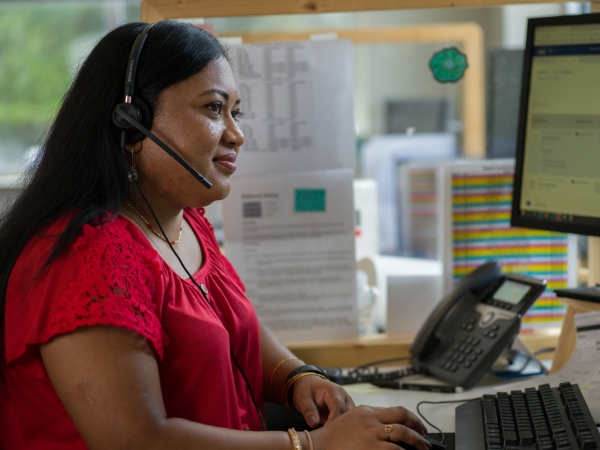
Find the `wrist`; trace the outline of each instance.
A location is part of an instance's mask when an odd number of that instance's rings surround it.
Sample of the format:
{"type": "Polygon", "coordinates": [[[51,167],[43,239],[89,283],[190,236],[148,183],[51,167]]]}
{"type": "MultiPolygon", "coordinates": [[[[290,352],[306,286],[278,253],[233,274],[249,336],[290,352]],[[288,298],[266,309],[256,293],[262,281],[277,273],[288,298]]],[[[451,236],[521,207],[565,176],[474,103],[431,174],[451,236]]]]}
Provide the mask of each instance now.
{"type": "Polygon", "coordinates": [[[287,429],[287,432],[290,439],[291,445],[292,450],[304,450],[304,447],[300,438],[300,433],[297,432],[294,427],[287,429]]]}
{"type": "Polygon", "coordinates": [[[311,435],[307,430],[303,431],[298,431],[293,428],[288,429],[288,435],[290,442],[290,448],[293,450],[313,450],[315,449],[311,435]]]}
{"type": "Polygon", "coordinates": [[[306,446],[306,450],[321,450],[327,447],[323,447],[321,441],[323,433],[324,432],[323,427],[310,431],[310,438],[312,442],[312,448],[306,446]]]}
{"type": "Polygon", "coordinates": [[[294,405],[291,402],[293,391],[293,387],[296,381],[308,375],[312,375],[328,380],[326,372],[318,366],[304,364],[298,366],[287,374],[282,392],[282,403],[288,412],[295,415],[289,407],[294,405]]]}
{"type": "Polygon", "coordinates": [[[285,370],[286,369],[289,367],[299,367],[305,363],[297,357],[292,356],[287,358],[282,359],[275,367],[272,372],[270,379],[270,385],[272,388],[274,383],[276,374],[280,371],[284,373],[290,373],[285,370]]]}
{"type": "Polygon", "coordinates": [[[317,366],[313,365],[303,364],[290,371],[287,376],[285,380],[286,384],[292,379],[296,377],[301,374],[310,373],[318,375],[325,379],[328,379],[327,374],[323,369],[317,366]]]}
{"type": "Polygon", "coordinates": [[[322,374],[310,371],[305,371],[307,372],[300,371],[294,374],[295,371],[292,372],[293,376],[291,378],[289,375],[283,390],[283,405],[288,413],[297,418],[301,420],[304,420],[303,416],[297,411],[293,402],[294,388],[295,383],[301,379],[307,377],[317,377],[326,380],[328,379],[322,374]]]}
{"type": "Polygon", "coordinates": [[[270,375],[271,379],[266,379],[265,382],[266,389],[265,393],[269,401],[283,405],[283,399],[282,395],[287,378],[290,373],[297,368],[305,364],[302,360],[296,359],[289,359],[279,366],[274,374],[275,376],[270,375]]]}
{"type": "Polygon", "coordinates": [[[308,430],[304,430],[303,433],[304,438],[305,436],[306,444],[306,448],[309,450],[314,450],[314,447],[311,435],[309,431],[308,430]]]}

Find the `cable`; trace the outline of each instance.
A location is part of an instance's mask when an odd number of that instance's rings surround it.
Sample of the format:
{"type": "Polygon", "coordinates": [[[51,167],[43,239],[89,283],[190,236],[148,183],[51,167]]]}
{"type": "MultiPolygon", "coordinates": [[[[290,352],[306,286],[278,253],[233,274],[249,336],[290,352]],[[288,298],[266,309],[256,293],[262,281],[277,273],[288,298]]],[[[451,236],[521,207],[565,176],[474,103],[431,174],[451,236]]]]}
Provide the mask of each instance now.
{"type": "Polygon", "coordinates": [[[365,370],[375,365],[391,362],[408,360],[412,358],[405,355],[405,357],[390,358],[373,361],[349,370],[345,376],[341,368],[327,368],[328,376],[331,381],[341,385],[345,385],[385,380],[395,380],[406,376],[423,373],[421,369],[412,366],[408,366],[398,370],[384,372],[380,372],[376,367],[373,371],[365,372],[365,370]]]}
{"type": "Polygon", "coordinates": [[[537,350],[532,354],[535,356],[536,356],[540,354],[552,352],[556,351],[556,347],[548,347],[537,350]]]}
{"type": "Polygon", "coordinates": [[[346,385],[350,384],[365,383],[374,381],[391,380],[395,380],[412,375],[423,374],[424,372],[420,367],[408,366],[397,370],[386,372],[379,372],[378,367],[372,372],[364,373],[358,368],[351,371],[346,375],[338,376],[339,384],[346,385]]]}
{"type": "Polygon", "coordinates": [[[511,349],[504,352],[503,357],[508,361],[507,370],[493,370],[493,366],[487,371],[496,377],[510,378],[527,377],[525,376],[547,375],[549,372],[547,368],[534,355],[539,354],[555,350],[551,348],[542,348],[532,355],[519,350],[511,349]],[[532,373],[522,373],[532,362],[536,363],[538,368],[538,372],[532,373]],[[514,363],[520,355],[524,360],[520,367],[515,369],[509,369],[514,363]]]}
{"type": "MultiPolygon", "coordinates": [[[[168,238],[149,202],[140,187],[137,181],[137,176],[129,176],[130,181],[132,181],[146,204],[171,250],[188,276],[211,308],[216,313],[213,306],[205,293],[184,264],[168,238]]],[[[250,395],[251,399],[260,419],[263,430],[267,432],[267,428],[265,420],[255,398],[248,379],[234,355],[230,347],[230,355],[235,364],[242,376],[246,384],[247,389],[250,395]]]]}
{"type": "Polygon", "coordinates": [[[354,369],[355,370],[361,370],[372,366],[386,363],[391,362],[402,361],[411,359],[411,357],[407,356],[405,357],[400,357],[384,359],[374,361],[360,366],[354,369]]]}
{"type": "Polygon", "coordinates": [[[472,401],[481,400],[481,396],[476,398],[473,398],[457,400],[437,401],[423,401],[419,402],[416,406],[416,410],[419,415],[424,421],[434,429],[441,435],[441,439],[440,443],[444,444],[445,436],[441,429],[436,426],[428,420],[420,410],[420,405],[425,404],[441,404],[458,403],[462,403],[472,401]]]}

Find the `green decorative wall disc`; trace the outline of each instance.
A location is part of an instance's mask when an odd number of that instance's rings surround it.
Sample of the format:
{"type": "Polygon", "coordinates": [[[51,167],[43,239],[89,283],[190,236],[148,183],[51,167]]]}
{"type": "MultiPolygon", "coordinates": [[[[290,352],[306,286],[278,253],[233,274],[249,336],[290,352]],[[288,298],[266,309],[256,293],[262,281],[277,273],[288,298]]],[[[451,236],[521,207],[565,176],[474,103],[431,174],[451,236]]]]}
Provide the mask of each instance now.
{"type": "Polygon", "coordinates": [[[452,83],[456,82],[462,78],[468,65],[466,55],[454,47],[449,48],[445,48],[434,54],[429,62],[429,66],[435,79],[439,82],[444,83],[452,83]]]}

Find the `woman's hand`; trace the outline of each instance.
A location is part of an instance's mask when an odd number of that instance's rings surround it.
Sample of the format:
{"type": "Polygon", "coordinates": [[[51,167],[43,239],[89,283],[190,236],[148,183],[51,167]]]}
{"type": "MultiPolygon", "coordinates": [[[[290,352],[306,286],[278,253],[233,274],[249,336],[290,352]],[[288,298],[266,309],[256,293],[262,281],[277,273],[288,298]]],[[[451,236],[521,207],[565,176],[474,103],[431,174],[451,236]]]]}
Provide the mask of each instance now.
{"type": "Polygon", "coordinates": [[[420,450],[429,450],[432,445],[423,438],[427,432],[426,428],[416,415],[402,407],[380,408],[366,406],[362,405],[330,421],[321,428],[310,432],[314,446],[314,450],[340,449],[349,450],[369,449],[396,450],[401,449],[394,442],[408,444],[420,450]],[[386,430],[386,425],[392,425],[386,430]]]}
{"type": "Polygon", "coordinates": [[[293,386],[293,405],[302,415],[309,426],[314,427],[328,423],[337,417],[354,408],[354,402],[343,388],[336,384],[316,376],[306,376],[297,380],[293,386]]]}

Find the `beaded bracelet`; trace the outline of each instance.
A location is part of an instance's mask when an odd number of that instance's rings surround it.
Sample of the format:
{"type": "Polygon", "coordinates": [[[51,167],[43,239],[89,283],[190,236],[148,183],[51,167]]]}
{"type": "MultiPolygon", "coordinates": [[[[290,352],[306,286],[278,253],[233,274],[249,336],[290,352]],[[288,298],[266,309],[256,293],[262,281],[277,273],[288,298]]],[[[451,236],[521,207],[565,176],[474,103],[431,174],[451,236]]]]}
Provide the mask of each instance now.
{"type": "Polygon", "coordinates": [[[288,413],[301,420],[305,419],[299,414],[297,410],[290,405],[291,401],[291,396],[293,384],[299,379],[306,376],[316,376],[323,379],[327,380],[327,378],[319,373],[311,372],[304,372],[296,375],[289,379],[286,383],[283,392],[283,405],[288,413]]]}
{"type": "Polygon", "coordinates": [[[287,430],[289,436],[294,450],[303,450],[302,444],[296,431],[293,427],[287,430]]]}

